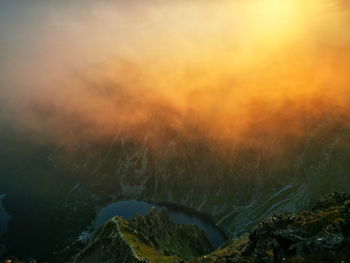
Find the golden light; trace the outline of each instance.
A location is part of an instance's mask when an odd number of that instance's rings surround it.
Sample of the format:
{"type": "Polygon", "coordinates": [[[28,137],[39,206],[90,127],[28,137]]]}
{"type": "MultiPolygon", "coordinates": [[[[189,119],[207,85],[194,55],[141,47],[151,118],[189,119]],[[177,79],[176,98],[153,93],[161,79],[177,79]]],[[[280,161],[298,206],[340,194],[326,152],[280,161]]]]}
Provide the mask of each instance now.
{"type": "Polygon", "coordinates": [[[279,30],[287,30],[289,26],[296,23],[298,19],[298,7],[296,1],[292,1],[286,0],[282,1],[276,0],[271,1],[259,1],[257,8],[257,14],[261,24],[261,26],[270,31],[279,30]]]}
{"type": "Polygon", "coordinates": [[[318,13],[323,6],[324,1],[310,1],[288,0],[256,0],[256,1],[249,2],[250,7],[248,8],[249,18],[252,22],[252,29],[258,37],[266,40],[269,44],[274,43],[279,43],[289,41],[301,35],[308,28],[310,20],[313,20],[312,16],[316,13],[318,13]]]}
{"type": "MultiPolygon", "coordinates": [[[[224,0],[220,1],[163,1],[125,10],[108,6],[95,6],[94,13],[95,21],[76,21],[79,26],[59,28],[57,35],[48,32],[48,53],[42,53],[43,66],[36,72],[42,82],[42,69],[57,76],[57,67],[51,68],[45,62],[49,58],[56,66],[64,53],[72,59],[67,63],[83,68],[78,76],[64,75],[63,82],[58,75],[57,81],[47,80],[49,84],[35,85],[35,87],[45,86],[45,92],[28,92],[27,98],[44,104],[53,97],[59,108],[68,113],[72,112],[86,123],[97,134],[113,134],[116,126],[132,130],[142,137],[143,125],[156,117],[162,118],[162,125],[174,127],[181,133],[191,136],[191,127],[208,136],[235,140],[244,139],[244,133],[250,130],[256,119],[260,115],[267,133],[284,129],[288,132],[298,134],[302,128],[303,112],[315,117],[324,109],[313,102],[324,99],[330,105],[340,106],[347,105],[344,98],[348,97],[345,89],[350,85],[348,80],[349,50],[348,17],[337,0],[224,0]],[[294,121],[285,127],[277,117],[282,108],[294,106],[287,117],[294,121]],[[66,47],[56,40],[68,40],[66,47]],[[62,48],[62,52],[57,52],[56,48],[62,48]]],[[[61,126],[67,122],[62,118],[51,118],[61,126]]],[[[32,79],[24,83],[34,83],[32,71],[26,70],[32,79]]],[[[37,126],[41,119],[34,116],[32,122],[37,126]]],[[[34,57],[38,67],[38,58],[34,57]]],[[[28,68],[33,68],[31,63],[28,68]]]]}

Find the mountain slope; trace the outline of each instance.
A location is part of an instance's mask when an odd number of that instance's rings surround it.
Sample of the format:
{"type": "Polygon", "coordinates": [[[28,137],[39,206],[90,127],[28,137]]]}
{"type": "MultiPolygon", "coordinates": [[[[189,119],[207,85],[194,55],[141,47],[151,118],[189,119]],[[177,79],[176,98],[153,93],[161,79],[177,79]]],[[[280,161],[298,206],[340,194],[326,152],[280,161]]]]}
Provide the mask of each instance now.
{"type": "Polygon", "coordinates": [[[162,262],[180,262],[186,259],[190,259],[209,252],[212,248],[205,234],[194,225],[180,225],[173,223],[170,219],[166,208],[159,211],[153,207],[147,216],[136,216],[128,222],[120,217],[111,218],[95,235],[88,245],[71,260],[71,263],[78,263],[101,262],[107,263],[118,262],[136,263],[147,262],[153,263],[162,262]]]}
{"type": "Polygon", "coordinates": [[[237,239],[233,239],[219,249],[210,254],[194,260],[190,263],[214,263],[218,262],[223,263],[235,262],[240,263],[263,262],[312,262],[316,263],[327,262],[350,262],[350,195],[335,193],[318,202],[310,209],[298,214],[282,213],[264,220],[259,223],[248,233],[237,239]]]}

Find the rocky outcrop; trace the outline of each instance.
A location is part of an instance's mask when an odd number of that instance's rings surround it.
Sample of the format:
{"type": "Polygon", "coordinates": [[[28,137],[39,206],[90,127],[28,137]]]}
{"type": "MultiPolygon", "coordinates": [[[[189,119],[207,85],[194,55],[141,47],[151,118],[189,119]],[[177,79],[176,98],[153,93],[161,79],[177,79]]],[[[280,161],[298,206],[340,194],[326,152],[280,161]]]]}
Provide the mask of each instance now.
{"type": "Polygon", "coordinates": [[[176,224],[170,220],[167,210],[163,208],[160,212],[154,208],[145,216],[135,216],[132,220],[127,221],[120,217],[115,217],[110,220],[96,233],[94,237],[84,249],[72,258],[71,263],[88,263],[92,262],[109,263],[117,263],[172,262],[181,262],[210,252],[211,246],[205,234],[194,225],[182,225],[176,224]]]}
{"type": "MultiPolygon", "coordinates": [[[[210,253],[210,244],[204,233],[195,226],[174,224],[170,219],[166,209],[161,210],[151,209],[147,216],[136,216],[128,222],[120,217],[113,218],[100,228],[88,245],[84,248],[68,262],[73,263],[124,263],[243,263],[261,263],[278,262],[301,263],[350,263],[350,194],[334,193],[315,203],[309,210],[296,214],[285,212],[266,219],[255,225],[251,231],[236,239],[230,239],[220,248],[210,253]]],[[[21,262],[15,260],[11,262],[21,262]]]]}
{"type": "Polygon", "coordinates": [[[112,263],[117,262],[117,258],[120,262],[134,263],[147,262],[140,259],[135,253],[131,245],[126,240],[121,232],[120,227],[120,222],[118,218],[113,218],[104,225],[99,231],[89,245],[85,248],[73,258],[72,263],[85,262],[85,263],[92,262],[97,262],[112,263]]]}
{"type": "Polygon", "coordinates": [[[228,145],[217,148],[210,142],[194,136],[195,141],[191,141],[172,132],[161,142],[145,131],[140,133],[140,140],[133,140],[129,137],[118,136],[100,141],[93,134],[81,145],[76,145],[76,150],[73,154],[53,145],[43,143],[36,145],[23,134],[18,134],[1,126],[0,140],[1,172],[0,181],[0,191],[9,193],[5,201],[6,209],[12,217],[5,239],[6,247],[9,254],[24,257],[31,255],[39,260],[62,263],[52,251],[61,251],[81,234],[96,216],[96,210],[112,202],[128,199],[148,200],[154,202],[168,202],[192,208],[212,216],[215,222],[226,231],[235,231],[238,236],[251,229],[253,225],[267,217],[284,210],[298,212],[308,206],[310,201],[333,191],[350,191],[350,179],[347,175],[350,171],[350,131],[348,123],[339,123],[336,116],[331,115],[318,123],[313,123],[307,131],[303,128],[306,138],[289,138],[286,142],[268,134],[250,134],[256,148],[246,142],[239,147],[228,145]],[[152,141],[163,146],[154,149],[152,141]]]}
{"type": "Polygon", "coordinates": [[[311,209],[295,215],[288,213],[282,213],[264,220],[258,224],[248,233],[244,235],[239,239],[232,239],[224,246],[211,254],[202,257],[190,262],[194,263],[225,262],[247,263],[254,262],[350,262],[350,195],[335,193],[316,203],[311,209]]]}

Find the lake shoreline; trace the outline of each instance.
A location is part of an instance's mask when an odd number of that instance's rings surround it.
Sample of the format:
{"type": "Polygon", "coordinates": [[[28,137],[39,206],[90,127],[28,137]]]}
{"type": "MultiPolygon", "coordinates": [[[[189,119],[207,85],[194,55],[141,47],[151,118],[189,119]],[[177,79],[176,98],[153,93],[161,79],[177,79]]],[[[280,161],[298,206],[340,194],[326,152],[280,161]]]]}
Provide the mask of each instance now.
{"type": "Polygon", "coordinates": [[[131,219],[134,215],[146,215],[149,211],[150,208],[154,207],[160,209],[164,207],[168,210],[170,218],[176,223],[180,224],[195,225],[204,231],[214,248],[218,248],[225,243],[228,237],[226,233],[216,225],[214,220],[209,215],[181,205],[165,202],[158,202],[134,200],[122,200],[110,204],[104,207],[98,212],[94,221],[94,231],[95,231],[104,224],[107,220],[116,216],[124,217],[127,220],[131,219]]]}

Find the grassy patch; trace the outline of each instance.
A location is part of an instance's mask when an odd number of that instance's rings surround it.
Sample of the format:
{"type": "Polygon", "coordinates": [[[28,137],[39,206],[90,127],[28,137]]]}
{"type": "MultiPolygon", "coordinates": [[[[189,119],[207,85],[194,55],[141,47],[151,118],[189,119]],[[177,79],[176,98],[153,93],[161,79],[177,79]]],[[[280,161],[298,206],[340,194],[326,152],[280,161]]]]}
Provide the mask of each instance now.
{"type": "Polygon", "coordinates": [[[147,259],[152,263],[175,263],[180,262],[181,259],[179,257],[171,256],[167,256],[162,253],[159,251],[146,244],[141,240],[129,229],[127,221],[121,218],[119,218],[120,226],[121,231],[124,237],[130,245],[131,245],[135,252],[140,258],[147,259]]]}

